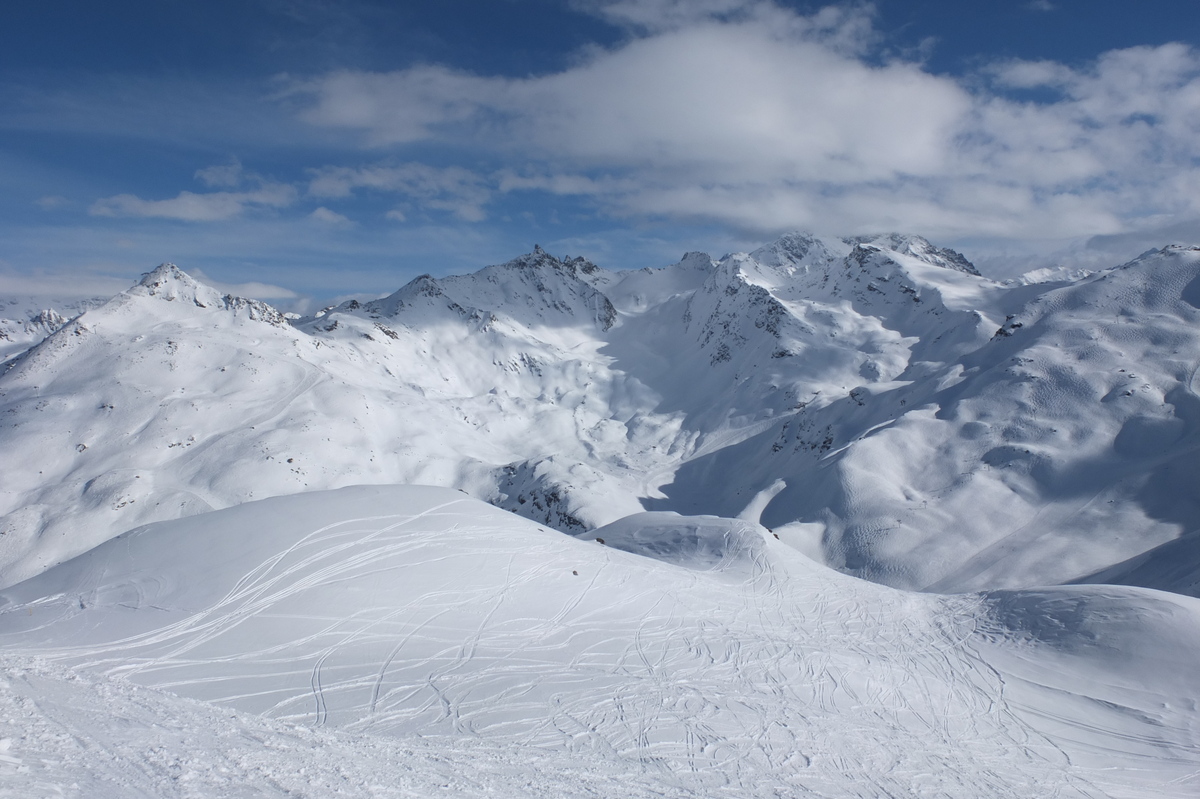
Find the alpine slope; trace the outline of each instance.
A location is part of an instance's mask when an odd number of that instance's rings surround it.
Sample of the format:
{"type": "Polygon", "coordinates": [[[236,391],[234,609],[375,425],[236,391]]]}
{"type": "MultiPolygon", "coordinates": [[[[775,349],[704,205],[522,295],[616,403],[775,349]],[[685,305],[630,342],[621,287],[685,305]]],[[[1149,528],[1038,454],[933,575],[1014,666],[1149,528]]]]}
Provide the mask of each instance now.
{"type": "Polygon", "coordinates": [[[716,258],[693,252],[669,267],[619,273],[540,250],[467,276],[418,278],[391,295],[294,318],[260,302],[223,294],[166,263],[110,301],[11,325],[0,388],[0,698],[0,796],[102,796],[431,796],[1194,796],[1200,786],[1200,728],[1195,703],[1200,635],[1200,532],[1197,484],[1200,249],[1170,246],[1092,275],[1050,272],[1004,283],[985,278],[960,254],[904,234],[829,240],[793,233],[759,250],[716,258]]]}
{"type": "Polygon", "coordinates": [[[53,784],[71,796],[492,796],[829,796],[1012,797],[1193,796],[1200,786],[1197,714],[1200,600],[1136,587],[1080,586],[948,596],[902,591],[840,574],[798,553],[755,522],[659,512],[636,514],[574,539],[446,488],[379,486],[284,496],[139,528],[2,593],[0,633],[7,663],[0,692],[11,703],[1,729],[8,795],[31,796],[53,784]]]}
{"type": "Polygon", "coordinates": [[[1200,527],[1197,482],[1200,250],[1172,246],[1076,281],[1001,284],[980,276],[962,256],[910,235],[826,241],[794,233],[753,253],[714,259],[694,252],[670,267],[618,273],[540,250],[465,277],[420,277],[383,300],[346,303],[305,319],[290,319],[266,304],[220,294],[170,264],[155,269],[128,291],[75,317],[9,362],[0,383],[0,580],[8,586],[137,526],[268,497],[360,484],[449,486],[564,532],[580,532],[647,509],[760,520],[793,546],[846,573],[899,587],[948,592],[1105,579],[1194,594],[1200,561],[1187,537],[1200,527]]]}

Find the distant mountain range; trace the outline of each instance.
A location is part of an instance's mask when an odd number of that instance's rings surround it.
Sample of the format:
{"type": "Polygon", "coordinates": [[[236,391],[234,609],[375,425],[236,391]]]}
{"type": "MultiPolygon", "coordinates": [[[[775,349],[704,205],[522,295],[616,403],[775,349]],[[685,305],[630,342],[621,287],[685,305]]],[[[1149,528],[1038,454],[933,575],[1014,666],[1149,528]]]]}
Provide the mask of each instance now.
{"type": "Polygon", "coordinates": [[[911,235],[826,239],[796,233],[749,253],[713,258],[697,252],[666,268],[614,273],[581,258],[559,258],[540,250],[466,276],[418,278],[383,300],[346,303],[295,319],[263,303],[222,294],[167,263],[104,304],[0,321],[5,368],[0,383],[0,585],[12,585],[135,527],[263,498],[359,484],[425,484],[450,487],[564,532],[579,534],[645,509],[759,520],[784,542],[842,571],[897,587],[949,592],[1103,580],[1196,594],[1200,576],[1200,397],[1200,248],[1168,247],[1073,281],[999,283],[982,276],[962,255],[911,235]]]}

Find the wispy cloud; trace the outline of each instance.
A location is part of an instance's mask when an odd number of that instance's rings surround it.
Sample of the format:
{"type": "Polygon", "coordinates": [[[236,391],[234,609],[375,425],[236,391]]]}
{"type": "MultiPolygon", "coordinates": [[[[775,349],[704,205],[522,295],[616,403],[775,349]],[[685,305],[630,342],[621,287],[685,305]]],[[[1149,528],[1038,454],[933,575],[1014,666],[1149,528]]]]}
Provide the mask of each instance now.
{"type": "Polygon", "coordinates": [[[300,194],[294,186],[270,180],[258,174],[244,172],[242,165],[235,157],[230,163],[199,169],[194,177],[207,186],[241,190],[197,193],[185,190],[173,198],[154,200],[143,199],[131,194],[121,194],[97,200],[89,207],[89,215],[103,217],[131,217],[158,218],[194,222],[211,222],[231,219],[253,209],[280,209],[292,205],[300,194]]]}
{"type": "Polygon", "coordinates": [[[395,145],[427,139],[450,123],[482,125],[487,112],[508,105],[502,98],[512,93],[512,82],[505,79],[482,77],[440,66],[423,65],[399,72],[379,74],[362,72],[340,71],[298,84],[283,96],[290,98],[302,97],[316,101],[301,113],[301,118],[317,126],[347,128],[366,132],[372,145],[395,145]]]}
{"type": "Polygon", "coordinates": [[[240,160],[235,157],[227,164],[210,166],[196,171],[195,178],[210,187],[216,187],[231,188],[236,187],[243,181],[243,168],[240,160]]]}
{"type": "Polygon", "coordinates": [[[807,15],[797,14],[768,0],[574,0],[573,7],[642,34],[659,34],[707,24],[756,23],[791,37],[823,42],[826,46],[845,52],[863,52],[881,39],[873,25],[875,10],[874,3],[856,2],[825,6],[807,15]]]}
{"type": "Polygon", "coordinates": [[[129,278],[81,271],[76,271],[68,278],[59,271],[15,271],[0,261],[0,295],[8,299],[26,299],[49,307],[66,302],[96,298],[108,298],[129,287],[129,278]]]}
{"type": "Polygon", "coordinates": [[[267,283],[257,282],[229,283],[220,281],[210,276],[200,268],[190,268],[186,270],[195,278],[225,293],[235,296],[244,297],[266,301],[295,300],[302,299],[300,295],[291,289],[267,283]]]}
{"type": "Polygon", "coordinates": [[[47,211],[59,209],[70,205],[70,200],[64,196],[58,195],[49,195],[38,198],[34,203],[40,208],[47,211]]]}
{"type": "Polygon", "coordinates": [[[766,4],[744,0],[576,0],[573,4],[579,10],[596,15],[616,24],[631,26],[643,30],[658,31],[681,27],[701,21],[725,18],[746,13],[757,6],[761,7],[766,4]]]}
{"type": "Polygon", "coordinates": [[[90,215],[106,217],[144,217],[170,219],[193,222],[210,222],[230,219],[241,215],[249,209],[260,208],[282,208],[292,204],[298,195],[295,188],[280,183],[245,192],[220,192],[198,193],[183,191],[173,198],[158,200],[146,200],[131,194],[121,194],[95,201],[89,209],[90,215]]]}
{"type": "Polygon", "coordinates": [[[348,217],[321,205],[309,214],[310,219],[322,225],[332,228],[339,228],[346,229],[354,227],[355,223],[348,217]]]}
{"type": "MultiPolygon", "coordinates": [[[[311,196],[323,198],[348,198],[360,189],[400,195],[414,208],[450,212],[459,219],[472,222],[483,220],[486,216],[485,207],[493,195],[488,178],[461,167],[434,167],[419,163],[378,163],[355,168],[329,166],[311,171],[312,177],[307,190],[311,196]]],[[[401,217],[407,216],[401,210],[401,217]]]]}

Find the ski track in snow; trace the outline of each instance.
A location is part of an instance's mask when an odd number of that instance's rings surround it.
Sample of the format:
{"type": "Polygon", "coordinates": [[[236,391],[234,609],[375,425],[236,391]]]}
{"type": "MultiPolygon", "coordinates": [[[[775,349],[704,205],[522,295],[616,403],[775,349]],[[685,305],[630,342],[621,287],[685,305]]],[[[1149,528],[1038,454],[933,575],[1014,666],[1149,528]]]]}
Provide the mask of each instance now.
{"type": "MultiPolygon", "coordinates": [[[[332,728],[329,746],[390,748],[412,740],[445,742],[448,757],[464,757],[472,745],[539,754],[561,769],[562,759],[633,773],[664,795],[796,796],[1135,796],[1150,783],[1162,797],[1196,791],[1200,750],[1156,738],[1153,725],[1112,726],[1129,720],[1117,711],[1095,722],[1045,704],[1023,705],[1009,701],[1005,674],[988,662],[995,635],[980,639],[981,598],[908,594],[836,574],[805,560],[752,523],[717,519],[687,521],[725,548],[711,566],[689,568],[544,531],[443,489],[413,513],[354,515],[295,536],[275,554],[232,574],[207,573],[233,586],[209,607],[186,613],[132,606],[109,577],[113,600],[69,594],[4,608],[0,623],[13,674],[46,668],[62,681],[65,667],[79,672],[91,691],[135,692],[126,681],[269,716],[272,731],[332,728]],[[1148,739],[1161,759],[1121,750],[1130,734],[1148,739]],[[73,628],[101,641],[63,647],[73,628]],[[31,614],[49,617],[19,632],[31,614]],[[45,666],[18,659],[21,652],[36,655],[45,666]]],[[[255,530],[271,517],[248,504],[216,515],[217,526],[255,530]]],[[[165,576],[187,595],[187,568],[165,576]]],[[[136,552],[150,532],[112,544],[136,552]]],[[[578,786],[562,796],[624,794],[578,786]]],[[[103,555],[96,568],[113,569],[122,561],[103,555]]],[[[31,751],[15,744],[13,757],[26,760],[31,751]]],[[[157,585],[135,602],[154,603],[157,585]]],[[[235,531],[212,542],[222,547],[235,531]]]]}

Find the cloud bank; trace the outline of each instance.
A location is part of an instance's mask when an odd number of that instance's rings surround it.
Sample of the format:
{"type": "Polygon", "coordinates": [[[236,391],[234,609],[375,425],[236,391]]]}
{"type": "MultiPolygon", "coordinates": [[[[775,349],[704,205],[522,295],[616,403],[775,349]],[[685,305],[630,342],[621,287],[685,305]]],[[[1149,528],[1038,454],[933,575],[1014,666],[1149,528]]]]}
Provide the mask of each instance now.
{"type": "Polygon", "coordinates": [[[292,185],[266,179],[260,175],[244,172],[241,163],[235,159],[229,164],[211,166],[196,171],[195,178],[209,187],[218,187],[223,190],[197,193],[185,190],[173,198],[158,200],[146,200],[130,194],[121,194],[97,200],[88,209],[89,215],[103,217],[125,217],[156,218],[192,222],[212,222],[229,220],[253,210],[282,209],[292,205],[298,197],[298,190],[292,185]]]}
{"type": "Polygon", "coordinates": [[[513,191],[536,191],[589,197],[612,216],[715,222],[756,236],[796,227],[841,233],[902,227],[944,237],[985,236],[1051,240],[1128,231],[1200,213],[1200,55],[1182,43],[1114,51],[1081,68],[1046,62],[1005,62],[963,78],[929,73],[921,63],[889,55],[873,29],[870,8],[831,8],[806,17],[761,1],[578,3],[629,30],[621,46],[587,52],[562,72],[524,77],[473,74],[434,64],[387,72],[341,71],[294,83],[290,96],[305,104],[300,117],[311,126],[352,132],[364,147],[387,152],[427,143],[485,156],[502,169],[451,170],[378,164],[317,170],[309,188],[315,196],[332,197],[365,189],[395,192],[427,206],[439,204],[465,220],[483,218],[485,205],[513,191]]]}

